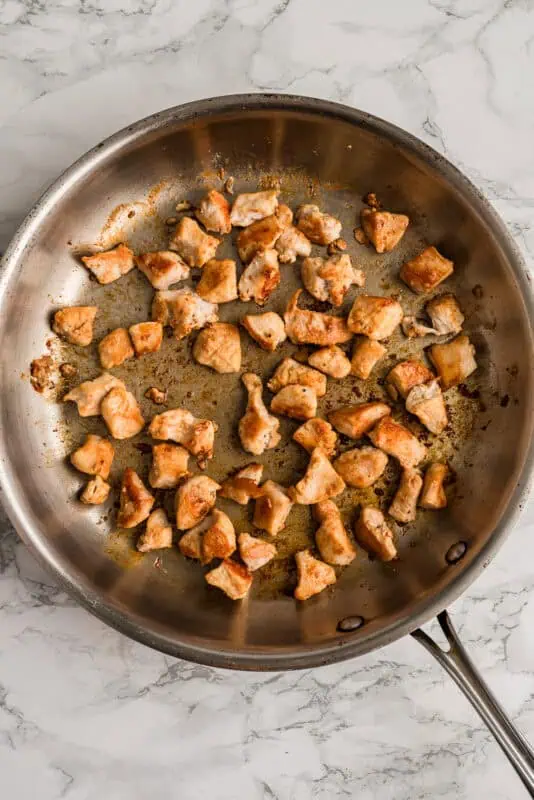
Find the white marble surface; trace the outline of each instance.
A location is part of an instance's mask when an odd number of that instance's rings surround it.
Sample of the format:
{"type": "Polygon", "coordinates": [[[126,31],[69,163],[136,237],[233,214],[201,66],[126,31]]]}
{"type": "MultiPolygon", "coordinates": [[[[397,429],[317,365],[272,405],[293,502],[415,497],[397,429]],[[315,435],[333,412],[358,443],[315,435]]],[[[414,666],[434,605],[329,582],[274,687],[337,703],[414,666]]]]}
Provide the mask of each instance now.
{"type": "MultiPolygon", "coordinates": [[[[287,675],[243,675],[196,667],[159,655],[120,636],[80,609],[43,574],[3,518],[0,545],[0,794],[11,800],[159,799],[286,800],[469,798],[520,800],[527,793],[460,693],[410,638],[352,663],[287,675]]],[[[305,93],[350,103],[394,121],[440,149],[481,187],[500,211],[531,264],[534,242],[531,220],[534,203],[534,4],[529,0],[378,0],[366,3],[349,0],[6,0],[0,3],[0,250],[4,247],[34,198],[69,162],[108,133],[155,110],[198,97],[249,90],[272,90],[305,93]]],[[[534,740],[534,644],[530,614],[534,612],[534,505],[532,501],[520,524],[490,568],[453,609],[454,618],[486,678],[524,731],[534,740]]]]}

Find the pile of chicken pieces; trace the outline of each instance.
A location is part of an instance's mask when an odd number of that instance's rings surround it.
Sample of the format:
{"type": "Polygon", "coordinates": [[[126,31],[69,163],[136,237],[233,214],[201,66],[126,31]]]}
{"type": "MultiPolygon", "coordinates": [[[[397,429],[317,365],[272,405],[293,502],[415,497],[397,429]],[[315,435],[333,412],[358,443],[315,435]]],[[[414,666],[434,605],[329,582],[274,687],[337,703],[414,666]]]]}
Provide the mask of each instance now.
{"type": "MultiPolygon", "coordinates": [[[[136,545],[141,552],[173,547],[173,526],[162,508],[156,508],[152,489],[174,490],[180,553],[205,565],[220,561],[204,575],[207,582],[234,600],[246,597],[255,572],[277,556],[273,541],[284,528],[294,503],[312,506],[317,525],[315,540],[319,559],[309,549],[296,553],[298,580],[294,598],[304,601],[337,581],[334,568],[350,564],[357,553],[334,500],[348,487],[371,487],[382,476],[391,456],[403,468],[399,485],[387,514],[400,524],[414,521],[417,508],[442,509],[448,504],[444,487],[449,470],[445,463],[429,463],[422,475],[419,469],[427,454],[426,446],[404,425],[395,419],[388,402],[364,402],[335,409],[324,420],[317,416],[317,400],[326,394],[328,379],[341,380],[352,374],[365,382],[388,351],[385,342],[400,325],[405,336],[454,336],[429,346],[428,355],[434,371],[419,360],[399,361],[386,376],[386,387],[392,402],[400,402],[435,436],[449,425],[443,392],[459,384],[477,368],[474,348],[462,330],[464,316],[453,294],[436,294],[426,302],[427,323],[405,314],[397,298],[359,293],[347,318],[298,307],[300,289],[290,300],[283,318],[272,311],[245,314],[240,323],[258,346],[273,353],[287,337],[294,344],[316,346],[306,364],[284,357],[266,386],[274,394],[267,409],[260,377],[250,372],[240,376],[248,397],[247,408],[237,427],[243,450],[256,457],[280,444],[280,414],[302,422],[292,438],[310,454],[307,471],[294,486],[284,487],[270,479],[263,482],[263,465],[254,461],[220,484],[206,474],[192,474],[188,465],[192,456],[203,471],[214,455],[218,424],[177,407],[155,415],[147,428],[154,441],[148,487],[134,470],[127,468],[123,474],[117,524],[126,529],[146,523],[136,545]],[[253,527],[270,537],[235,532],[231,519],[215,505],[219,496],[243,505],[254,502],[253,527]],[[355,441],[355,446],[334,458],[339,433],[355,441]],[[338,346],[354,338],[351,358],[338,346]]],[[[351,287],[364,287],[366,275],[353,265],[341,235],[341,222],[315,205],[302,204],[294,215],[273,190],[239,194],[232,203],[218,190],[210,190],[191,214],[180,217],[166,250],[135,255],[126,244],[81,259],[100,284],[109,284],[137,267],[155,288],[151,320],[111,331],[97,345],[103,373],[69,391],[63,400],[75,402],[81,417],[101,415],[113,440],[135,437],[146,425],[134,394],[109,371],[127,360],[159,351],[166,326],[178,341],[199,330],[193,349],[195,361],[220,373],[238,373],[241,368],[241,341],[237,326],[218,321],[218,304],[239,300],[264,305],[283,279],[281,266],[299,263],[303,287],[315,298],[339,308],[351,287]],[[236,247],[244,268],[238,280],[235,260],[216,258],[221,238],[237,227],[236,247]],[[202,270],[196,289],[170,287],[190,277],[192,269],[202,270]],[[312,244],[328,248],[325,256],[312,256],[312,244]]],[[[91,434],[69,459],[75,468],[91,477],[79,497],[86,504],[103,504],[111,490],[107,481],[115,452],[111,439],[91,434]]],[[[395,249],[409,225],[409,217],[381,209],[374,195],[369,195],[354,237],[362,244],[371,243],[378,254],[395,249]]],[[[453,273],[454,264],[431,246],[402,265],[399,276],[417,295],[428,295],[453,273]]],[[[356,542],[383,562],[397,557],[394,535],[383,512],[375,506],[363,506],[353,529],[356,542]]],[[[70,343],[85,347],[91,344],[97,306],[60,308],[53,317],[53,331],[70,343]]],[[[145,395],[155,403],[166,403],[166,393],[152,386],[145,395]]]]}

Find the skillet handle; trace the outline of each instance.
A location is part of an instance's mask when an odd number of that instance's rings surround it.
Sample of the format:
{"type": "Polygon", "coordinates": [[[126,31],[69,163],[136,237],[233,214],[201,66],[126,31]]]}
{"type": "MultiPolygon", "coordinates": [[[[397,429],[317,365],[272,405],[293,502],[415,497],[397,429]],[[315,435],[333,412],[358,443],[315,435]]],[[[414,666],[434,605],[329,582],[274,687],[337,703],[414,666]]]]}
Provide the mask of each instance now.
{"type": "Polygon", "coordinates": [[[419,643],[429,651],[454,680],[490,730],[520,777],[530,796],[534,798],[534,752],[526,739],[516,728],[483,680],[460,641],[447,612],[443,611],[437,618],[442,630],[446,637],[449,645],[449,650],[444,650],[426,633],[419,628],[411,634],[419,643]]]}

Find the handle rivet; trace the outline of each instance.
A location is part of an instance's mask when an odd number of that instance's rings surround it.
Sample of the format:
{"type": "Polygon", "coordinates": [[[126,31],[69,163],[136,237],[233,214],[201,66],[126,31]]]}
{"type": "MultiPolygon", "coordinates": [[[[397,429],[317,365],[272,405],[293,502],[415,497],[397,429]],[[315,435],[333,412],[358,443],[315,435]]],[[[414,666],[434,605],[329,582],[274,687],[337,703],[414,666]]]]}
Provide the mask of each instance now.
{"type": "Polygon", "coordinates": [[[461,560],[464,556],[467,550],[467,543],[463,541],[459,541],[451,546],[447,552],[445,556],[445,560],[450,564],[455,564],[461,560]]]}
{"type": "Polygon", "coordinates": [[[353,616],[350,616],[340,620],[337,626],[338,631],[345,632],[352,632],[358,630],[364,623],[364,617],[357,615],[353,616]]]}

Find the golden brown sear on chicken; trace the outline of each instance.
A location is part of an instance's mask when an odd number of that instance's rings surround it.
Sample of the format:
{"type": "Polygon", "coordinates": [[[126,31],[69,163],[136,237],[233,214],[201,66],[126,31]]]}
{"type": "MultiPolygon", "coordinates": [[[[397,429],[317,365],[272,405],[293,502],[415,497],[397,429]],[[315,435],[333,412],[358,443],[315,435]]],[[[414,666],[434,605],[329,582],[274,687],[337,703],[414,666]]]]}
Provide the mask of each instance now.
{"type": "Polygon", "coordinates": [[[144,395],[147,399],[151,400],[154,404],[159,405],[165,405],[167,402],[167,390],[162,390],[156,387],[150,387],[145,391],[144,395]]]}
{"type": "Polygon", "coordinates": [[[241,346],[238,328],[230,323],[217,322],[202,330],[198,335],[193,348],[193,357],[198,363],[211,368],[221,374],[239,372],[241,365],[241,346]]]}
{"type": "Polygon", "coordinates": [[[445,390],[461,383],[478,368],[475,358],[475,348],[471,343],[468,336],[461,335],[443,344],[436,344],[431,347],[429,353],[430,359],[434,365],[441,381],[441,386],[445,390]]]}
{"type": "Polygon", "coordinates": [[[64,402],[71,401],[77,404],[78,412],[81,417],[95,416],[101,413],[101,404],[103,399],[113,387],[126,388],[123,382],[114,376],[108,373],[103,373],[96,378],[90,381],[85,381],[67,393],[63,398],[64,402]]]}
{"type": "Polygon", "coordinates": [[[430,510],[438,510],[447,507],[447,497],[444,488],[444,483],[449,474],[449,468],[445,463],[433,462],[429,466],[425,472],[422,491],[419,501],[419,507],[430,510]]]}
{"type": "Polygon", "coordinates": [[[97,435],[87,433],[84,443],[70,455],[70,462],[76,469],[84,473],[95,476],[99,476],[105,480],[108,478],[114,457],[114,447],[110,441],[97,435]]]}
{"type": "Polygon", "coordinates": [[[361,212],[361,225],[368,240],[372,242],[377,252],[381,254],[393,250],[402,238],[409,224],[409,217],[403,214],[393,213],[372,208],[364,208],[361,212]]]}
{"type": "Polygon", "coordinates": [[[322,313],[298,308],[298,300],[302,290],[297,290],[289,302],[284,317],[286,332],[290,340],[295,344],[313,344],[323,346],[347,342],[352,338],[352,334],[343,318],[322,313]]]}
{"type": "Polygon", "coordinates": [[[406,399],[406,410],[418,417],[421,423],[432,433],[437,435],[443,432],[448,424],[448,419],[443,394],[437,379],[430,382],[413,387],[408,395],[406,399]]]}
{"type": "Polygon", "coordinates": [[[453,294],[447,293],[435,297],[427,302],[425,309],[432,322],[433,327],[438,335],[452,334],[456,334],[461,331],[465,318],[461,310],[458,302],[453,294]]]}
{"type": "Polygon", "coordinates": [[[397,553],[392,532],[385,520],[383,513],[377,508],[368,506],[364,506],[355,525],[354,531],[356,539],[360,545],[370,553],[376,555],[381,561],[389,561],[397,557],[397,553]]]}
{"type": "Polygon", "coordinates": [[[304,258],[301,267],[301,276],[304,286],[311,295],[322,302],[328,302],[335,306],[340,306],[352,285],[363,286],[365,282],[365,277],[362,271],[353,267],[350,256],[346,254],[336,254],[326,260],[320,257],[304,258]]]}
{"type": "Polygon", "coordinates": [[[312,451],[309,463],[304,477],[293,487],[289,488],[289,494],[293,502],[304,505],[312,505],[334,497],[342,493],[345,488],[345,482],[333,467],[324,451],[319,447],[312,451]]]}
{"type": "Polygon", "coordinates": [[[228,478],[221,484],[221,488],[219,492],[220,496],[234,501],[241,505],[247,505],[250,500],[261,496],[262,490],[259,486],[263,473],[264,468],[262,464],[256,463],[252,463],[237,471],[233,476],[228,478]]]}
{"type": "Polygon", "coordinates": [[[267,480],[261,486],[262,492],[261,496],[256,499],[253,520],[253,525],[257,528],[264,530],[271,536],[276,536],[279,532],[285,528],[285,524],[294,502],[290,498],[286,489],[277,483],[271,480],[267,480]]]}
{"type": "Polygon", "coordinates": [[[239,296],[243,302],[253,301],[260,306],[264,305],[279,284],[281,277],[276,250],[268,249],[257,253],[241,275],[238,286],[239,296]]]}
{"type": "Polygon", "coordinates": [[[143,253],[135,258],[136,265],[149,281],[154,288],[158,290],[167,290],[172,285],[187,279],[190,275],[190,271],[189,267],[181,257],[176,253],[170,250],[143,253]]]}
{"type": "Polygon", "coordinates": [[[315,558],[309,550],[299,551],[295,556],[298,576],[298,583],[294,593],[295,600],[304,601],[321,592],[330,585],[333,585],[336,581],[336,574],[333,567],[315,558]]]}
{"type": "Polygon", "coordinates": [[[340,455],[333,463],[334,468],[343,479],[347,485],[360,489],[367,488],[371,486],[381,477],[388,463],[388,456],[380,450],[370,446],[366,446],[349,450],[340,455]]]}
{"type": "Polygon", "coordinates": [[[243,193],[238,195],[233,204],[230,217],[232,226],[241,227],[246,227],[257,221],[274,214],[278,206],[278,191],[271,190],[252,193],[243,193]]]}
{"type": "Polygon", "coordinates": [[[147,520],[145,530],[139,538],[136,546],[138,551],[143,552],[148,552],[172,547],[173,532],[165,511],[160,508],[151,512],[147,520]]]}
{"type": "Polygon", "coordinates": [[[80,495],[80,501],[85,504],[90,505],[98,505],[103,503],[107,500],[112,487],[99,475],[97,475],[88,482],[80,495]]]}
{"type": "Polygon", "coordinates": [[[317,408],[317,395],[311,387],[294,384],[284,387],[278,391],[271,401],[270,407],[273,412],[277,414],[299,420],[305,420],[310,419],[316,416],[317,408]]]}
{"type": "Polygon", "coordinates": [[[311,255],[311,243],[305,235],[293,225],[289,225],[281,233],[276,240],[275,249],[277,250],[280,263],[285,264],[294,264],[298,256],[299,257],[305,258],[311,255]]]}
{"type": "Polygon", "coordinates": [[[340,348],[335,344],[330,346],[317,350],[308,357],[308,364],[329,376],[336,379],[342,379],[351,373],[351,362],[340,348]]]}
{"type": "Polygon", "coordinates": [[[245,315],[241,323],[250,335],[260,346],[264,350],[272,352],[287,339],[285,329],[284,322],[280,316],[274,312],[264,312],[266,313],[253,315],[245,315]]]}
{"type": "Polygon", "coordinates": [[[388,416],[384,416],[368,434],[369,437],[375,446],[398,460],[403,468],[412,468],[418,465],[426,455],[426,448],[408,429],[388,416]]]}
{"type": "Polygon", "coordinates": [[[217,492],[221,486],[207,475],[194,475],[181,484],[177,490],[175,499],[176,521],[177,529],[186,530],[195,526],[209,513],[215,504],[217,492]]]}
{"type": "Polygon", "coordinates": [[[184,447],[174,444],[170,444],[166,442],[152,446],[152,463],[148,478],[151,487],[161,489],[168,489],[175,488],[181,479],[189,475],[188,467],[189,453],[184,447]]]}
{"type": "Polygon", "coordinates": [[[239,422],[238,433],[244,450],[254,455],[261,455],[265,450],[274,448],[279,444],[281,437],[278,431],[280,424],[279,420],[269,413],[263,402],[262,395],[262,383],[259,377],[252,373],[246,373],[242,376],[242,380],[248,393],[248,401],[245,413],[239,422]]]}
{"type": "Polygon", "coordinates": [[[299,207],[296,214],[297,226],[300,231],[313,243],[321,245],[327,245],[339,238],[342,226],[341,222],[330,214],[321,211],[317,205],[311,204],[304,204],[299,207]]]}
{"type": "Polygon", "coordinates": [[[319,525],[315,535],[316,544],[323,561],[331,565],[344,566],[352,562],[356,556],[356,551],[343,524],[339,510],[335,503],[329,499],[313,506],[314,516],[319,525]]]}
{"type": "Polygon", "coordinates": [[[248,264],[257,254],[265,250],[269,250],[274,248],[277,240],[282,231],[282,226],[277,215],[272,215],[255,222],[241,230],[236,239],[236,245],[240,259],[244,264],[248,264]]]}
{"type": "Polygon", "coordinates": [[[401,279],[417,294],[422,294],[427,293],[433,290],[442,282],[452,274],[454,270],[454,266],[453,262],[442,256],[434,246],[430,246],[413,259],[405,262],[401,269],[400,274],[401,279]]]}
{"type": "Polygon", "coordinates": [[[365,434],[381,419],[392,412],[390,408],[387,404],[378,401],[371,401],[371,402],[345,406],[338,409],[332,412],[328,415],[328,419],[337,431],[351,438],[356,439],[360,438],[365,434]]]}
{"type": "Polygon", "coordinates": [[[413,522],[416,518],[416,509],[419,496],[423,483],[420,473],[415,469],[410,468],[403,469],[398,489],[388,510],[389,515],[398,522],[403,523],[413,522]]]}
{"type": "Polygon", "coordinates": [[[399,302],[392,298],[367,295],[359,295],[354,302],[347,321],[347,325],[350,331],[357,334],[361,334],[371,339],[380,341],[391,336],[403,318],[403,311],[399,302]]]}
{"type": "Polygon", "coordinates": [[[217,508],[213,508],[209,516],[198,527],[202,527],[201,552],[201,559],[204,564],[210,563],[214,559],[226,559],[235,552],[237,544],[235,530],[233,524],[228,516],[217,508]]]}
{"type": "Polygon", "coordinates": [[[159,351],[163,340],[163,327],[160,322],[150,321],[135,324],[129,327],[129,332],[133,345],[136,357],[139,357],[159,351]]]}
{"type": "Polygon", "coordinates": [[[54,313],[52,328],[55,333],[69,343],[85,347],[91,344],[93,337],[93,325],[98,309],[96,306],[74,306],[59,309],[54,313]]]}
{"type": "Polygon", "coordinates": [[[214,258],[218,247],[220,243],[219,239],[208,234],[203,231],[196,221],[184,215],[177,225],[174,233],[169,243],[169,248],[177,252],[189,267],[203,267],[210,259],[214,258]]]}
{"type": "Polygon", "coordinates": [[[115,387],[108,392],[101,402],[101,414],[111,435],[115,438],[120,440],[130,438],[136,435],[143,429],[145,422],[134,395],[122,387],[115,387]]]}
{"type": "Polygon", "coordinates": [[[210,259],[203,268],[200,280],[196,288],[197,294],[204,300],[214,304],[230,302],[238,298],[236,263],[233,259],[210,259]]]}
{"type": "Polygon", "coordinates": [[[269,563],[276,555],[277,551],[275,546],[271,543],[253,536],[246,532],[238,535],[238,541],[239,551],[241,558],[250,572],[254,572],[269,563]]]}
{"type": "Polygon", "coordinates": [[[226,559],[217,567],[206,573],[205,578],[208,584],[218,588],[226,594],[231,600],[240,600],[246,597],[252,584],[252,576],[246,567],[230,559],[226,559]]]}
{"type": "Polygon", "coordinates": [[[120,244],[115,247],[116,248],[80,258],[84,264],[93,274],[99,283],[105,285],[115,281],[134,268],[135,264],[133,251],[124,244],[120,244]]]}
{"type": "Polygon", "coordinates": [[[391,369],[386,378],[386,389],[393,400],[406,399],[412,389],[416,386],[427,383],[436,377],[429,368],[425,366],[422,362],[414,360],[406,360],[399,363],[391,369]]]}
{"type": "Polygon", "coordinates": [[[326,394],[327,382],[325,376],[316,370],[301,363],[291,358],[284,358],[278,365],[272,377],[268,382],[267,386],[270,391],[274,393],[287,386],[292,385],[297,385],[306,386],[312,389],[318,397],[322,397],[326,394]]]}
{"type": "Polygon", "coordinates": [[[194,330],[203,328],[210,323],[216,322],[218,318],[218,309],[217,305],[204,300],[190,289],[180,289],[157,292],[152,303],[152,316],[154,320],[159,322],[164,326],[171,326],[176,339],[180,340],[184,338],[194,330]]]}
{"type": "Polygon", "coordinates": [[[118,527],[131,528],[135,527],[148,518],[154,503],[154,498],[147,489],[138,474],[132,469],[128,467],[124,470],[120,494],[120,507],[117,518],[118,527]]]}
{"type": "Polygon", "coordinates": [[[331,457],[335,449],[337,442],[337,435],[330,424],[326,420],[315,417],[308,420],[297,429],[293,435],[293,440],[299,444],[310,453],[317,447],[320,447],[328,457],[331,457]]]}
{"type": "Polygon", "coordinates": [[[101,366],[107,370],[119,366],[126,360],[134,356],[134,351],[130,337],[127,329],[123,328],[117,328],[106,335],[98,344],[98,349],[101,366]]]}
{"type": "Polygon", "coordinates": [[[231,232],[230,211],[230,206],[224,195],[216,190],[210,190],[201,200],[195,212],[197,218],[206,229],[206,230],[220,234],[227,234],[231,232]]]}
{"type": "Polygon", "coordinates": [[[195,456],[200,467],[204,468],[207,461],[213,458],[214,442],[215,434],[218,428],[217,424],[210,420],[197,418],[186,409],[170,409],[154,417],[149,427],[149,434],[155,439],[170,440],[182,445],[193,455],[195,456]]]}
{"type": "Polygon", "coordinates": [[[351,373],[362,380],[367,380],[371,374],[378,361],[386,355],[387,349],[377,341],[364,337],[359,337],[355,342],[352,353],[351,364],[351,373]]]}

